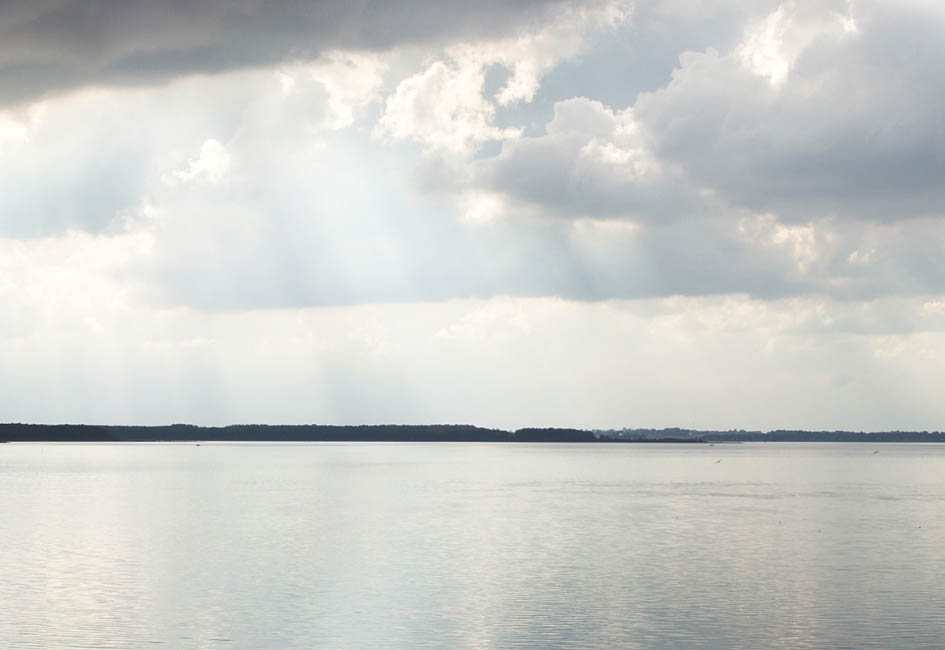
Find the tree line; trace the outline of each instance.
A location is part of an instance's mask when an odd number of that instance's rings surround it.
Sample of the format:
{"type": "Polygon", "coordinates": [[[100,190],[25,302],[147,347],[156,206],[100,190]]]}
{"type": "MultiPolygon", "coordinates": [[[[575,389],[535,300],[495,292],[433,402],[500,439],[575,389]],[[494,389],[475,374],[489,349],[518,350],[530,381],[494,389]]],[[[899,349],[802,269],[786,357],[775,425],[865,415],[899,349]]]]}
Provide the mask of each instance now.
{"type": "Polygon", "coordinates": [[[0,441],[39,442],[206,441],[296,441],[380,442],[387,441],[418,442],[592,442],[609,443],[634,442],[728,442],[764,441],[781,442],[945,442],[945,431],[884,431],[880,432],[781,430],[763,432],[747,430],[705,431],[674,428],[652,429],[588,430],[572,428],[525,428],[514,430],[493,429],[467,425],[299,425],[240,424],[221,427],[203,427],[187,424],[175,424],[163,426],[121,426],[64,424],[52,425],[9,423],[0,425],[0,441]]]}

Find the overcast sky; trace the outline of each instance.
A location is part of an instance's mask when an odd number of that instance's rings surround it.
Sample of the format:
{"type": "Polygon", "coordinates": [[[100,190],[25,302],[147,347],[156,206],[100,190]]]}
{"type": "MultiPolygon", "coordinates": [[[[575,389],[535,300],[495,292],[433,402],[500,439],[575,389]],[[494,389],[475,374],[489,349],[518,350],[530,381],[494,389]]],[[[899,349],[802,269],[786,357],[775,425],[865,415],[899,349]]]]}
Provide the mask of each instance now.
{"type": "Polygon", "coordinates": [[[945,429],[945,5],[938,0],[684,0],[247,2],[192,0],[162,3],[110,0],[0,1],[0,421],[115,423],[467,423],[490,426],[945,429]]]}

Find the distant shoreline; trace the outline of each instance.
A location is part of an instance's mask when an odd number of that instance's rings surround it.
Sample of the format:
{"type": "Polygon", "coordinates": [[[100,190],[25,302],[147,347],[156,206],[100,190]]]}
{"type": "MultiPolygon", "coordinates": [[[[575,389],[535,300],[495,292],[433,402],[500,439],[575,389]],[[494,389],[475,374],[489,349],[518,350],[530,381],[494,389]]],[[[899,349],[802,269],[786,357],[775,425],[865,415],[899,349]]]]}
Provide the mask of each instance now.
{"type": "Polygon", "coordinates": [[[81,425],[68,424],[52,425],[9,423],[0,425],[0,442],[320,442],[542,442],[579,443],[662,443],[773,442],[945,442],[945,431],[883,431],[879,432],[787,430],[759,431],[738,430],[720,431],[690,430],[675,428],[655,429],[590,430],[567,428],[526,428],[514,430],[491,429],[469,425],[262,425],[258,424],[205,427],[183,424],[159,426],[81,425]]]}

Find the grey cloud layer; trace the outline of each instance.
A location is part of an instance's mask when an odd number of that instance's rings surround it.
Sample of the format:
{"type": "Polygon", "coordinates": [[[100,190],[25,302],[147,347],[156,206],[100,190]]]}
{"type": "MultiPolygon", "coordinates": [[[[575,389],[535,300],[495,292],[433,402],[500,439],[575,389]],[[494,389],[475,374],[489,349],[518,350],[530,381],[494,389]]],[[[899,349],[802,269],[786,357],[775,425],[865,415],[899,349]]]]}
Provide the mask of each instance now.
{"type": "MultiPolygon", "coordinates": [[[[297,72],[287,93],[273,71],[242,72],[140,92],[70,98],[70,110],[51,108],[22,151],[1,159],[0,228],[5,236],[50,236],[75,228],[97,233],[116,232],[129,222],[155,238],[150,252],[119,270],[159,303],[214,309],[242,309],[516,295],[598,299],[741,292],[765,298],[815,293],[845,299],[945,293],[944,157],[941,117],[945,112],[943,14],[931,5],[856,2],[856,29],[846,32],[840,19],[848,4],[792,3],[771,31],[756,23],[745,34],[768,38],[756,62],[735,42],[723,51],[688,52],[663,86],[617,108],[587,97],[536,97],[554,114],[530,130],[531,136],[504,139],[495,155],[424,151],[370,137],[374,115],[344,132],[313,128],[332,108],[331,87],[297,72]],[[232,165],[218,183],[189,171],[210,137],[232,165]],[[466,200],[492,205],[491,220],[462,219],[466,200]]],[[[416,128],[431,126],[429,96],[415,96],[416,128]]],[[[533,8],[503,4],[496,15],[525,20],[533,8]]],[[[118,65],[123,42],[102,48],[102,66],[118,65]]],[[[469,84],[473,107],[495,100],[469,84]]],[[[513,127],[521,116],[512,106],[505,115],[513,127]]],[[[499,29],[484,18],[475,29],[499,29]]],[[[372,107],[384,111],[380,90],[372,107]]],[[[210,41],[226,33],[226,19],[210,41]]],[[[624,83],[603,74],[600,83],[624,83]]],[[[358,27],[371,31],[372,17],[358,27]]]]}
{"type": "Polygon", "coordinates": [[[746,31],[744,42],[725,51],[684,52],[666,86],[640,94],[627,110],[580,98],[559,102],[544,134],[505,142],[500,156],[478,163],[475,183],[557,216],[627,217],[646,222],[671,220],[718,210],[720,205],[775,214],[785,222],[798,223],[828,217],[887,221],[945,215],[945,129],[945,14],[931,3],[790,3],[746,31]],[[843,19],[850,6],[855,8],[845,29],[843,19]]]}
{"type": "Polygon", "coordinates": [[[540,18],[549,7],[562,4],[562,0],[492,0],[485,2],[405,0],[387,1],[369,0],[292,2],[285,0],[267,2],[216,0],[180,0],[156,3],[139,0],[38,0],[30,2],[0,2],[0,105],[26,101],[61,90],[89,84],[146,84],[187,73],[212,73],[241,67],[264,65],[287,59],[310,58],[329,48],[382,50],[397,45],[508,34],[540,18]]]}
{"type": "MultiPolygon", "coordinates": [[[[941,128],[945,104],[945,15],[935,6],[906,3],[856,2],[855,30],[845,34],[838,24],[820,25],[799,11],[781,21],[789,39],[793,28],[797,39],[809,39],[779,85],[745,67],[736,53],[722,55],[714,51],[686,54],[667,88],[643,95],[634,107],[657,155],[683,167],[695,183],[714,188],[734,203],[759,211],[771,211],[790,221],[802,221],[826,215],[886,220],[941,214],[945,193],[945,131],[941,128]]],[[[821,21],[832,15],[822,10],[821,21]]]]}

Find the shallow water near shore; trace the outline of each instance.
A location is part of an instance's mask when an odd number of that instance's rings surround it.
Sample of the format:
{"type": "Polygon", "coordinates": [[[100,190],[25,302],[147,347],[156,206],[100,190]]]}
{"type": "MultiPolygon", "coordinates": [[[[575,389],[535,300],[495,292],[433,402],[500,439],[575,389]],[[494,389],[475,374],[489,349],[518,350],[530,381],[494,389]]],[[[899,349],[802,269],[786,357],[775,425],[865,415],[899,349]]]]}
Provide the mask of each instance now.
{"type": "Polygon", "coordinates": [[[10,444],[0,446],[0,646],[22,648],[498,648],[942,648],[945,643],[945,444],[754,443],[717,445],[377,443],[245,444],[10,444]]]}

